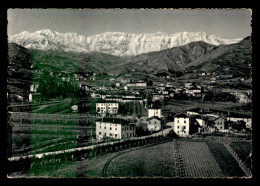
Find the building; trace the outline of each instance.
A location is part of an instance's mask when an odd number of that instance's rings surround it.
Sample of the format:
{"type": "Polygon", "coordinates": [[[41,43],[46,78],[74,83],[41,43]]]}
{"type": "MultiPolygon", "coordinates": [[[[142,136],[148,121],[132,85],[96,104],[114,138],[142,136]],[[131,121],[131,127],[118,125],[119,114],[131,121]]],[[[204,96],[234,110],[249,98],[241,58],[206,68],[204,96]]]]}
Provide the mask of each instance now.
{"type": "Polygon", "coordinates": [[[96,121],[96,137],[98,140],[102,140],[104,138],[120,139],[124,139],[134,137],[136,136],[136,126],[133,124],[131,124],[126,120],[118,118],[103,118],[96,121]]]}
{"type": "Polygon", "coordinates": [[[118,112],[119,106],[118,102],[112,101],[100,101],[96,103],[96,112],[99,114],[107,114],[105,113],[112,114],[117,114],[118,112]]]}
{"type": "Polygon", "coordinates": [[[152,99],[152,101],[160,100],[160,94],[156,93],[154,93],[152,99]]]}
{"type": "Polygon", "coordinates": [[[82,83],[79,83],[79,87],[81,90],[90,91],[91,91],[92,86],[89,85],[89,83],[84,82],[80,82],[82,83]]]}
{"type": "Polygon", "coordinates": [[[91,95],[92,98],[102,98],[103,93],[99,92],[92,92],[91,95]]]}
{"type": "Polygon", "coordinates": [[[243,114],[231,113],[226,117],[227,119],[227,121],[234,121],[232,122],[244,121],[246,125],[246,127],[252,129],[252,120],[251,116],[243,114]]]}
{"type": "Polygon", "coordinates": [[[214,121],[213,119],[214,125],[218,130],[224,130],[225,128],[225,121],[227,120],[223,119],[225,118],[220,117],[216,118],[214,121]]]}
{"type": "Polygon", "coordinates": [[[178,114],[174,116],[174,125],[173,130],[178,136],[183,137],[188,137],[189,135],[189,133],[191,121],[190,116],[189,118],[186,114],[180,113],[182,114],[178,114]]]}
{"type": "Polygon", "coordinates": [[[161,111],[161,109],[157,108],[149,108],[148,111],[148,118],[155,116],[159,118],[162,118],[161,111]]]}
{"type": "Polygon", "coordinates": [[[129,87],[146,87],[147,86],[147,82],[143,81],[135,81],[137,82],[127,83],[128,88],[129,87]]]}
{"type": "Polygon", "coordinates": [[[150,131],[157,131],[161,130],[161,118],[160,118],[156,116],[152,116],[152,117],[147,118],[147,130],[150,131]]]}
{"type": "Polygon", "coordinates": [[[187,115],[189,116],[200,115],[206,117],[218,117],[220,116],[213,111],[209,109],[196,108],[192,108],[194,109],[187,110],[187,115]]]}
{"type": "Polygon", "coordinates": [[[124,103],[133,102],[140,102],[138,103],[143,104],[143,99],[140,97],[136,97],[132,98],[122,98],[122,102],[124,103]]]}
{"type": "Polygon", "coordinates": [[[31,102],[36,102],[41,100],[41,94],[39,93],[30,93],[29,96],[28,101],[31,102]]]}
{"type": "Polygon", "coordinates": [[[203,127],[206,126],[205,120],[203,119],[201,115],[197,115],[193,116],[193,117],[199,125],[203,127]]]}
{"type": "Polygon", "coordinates": [[[184,85],[185,88],[189,89],[193,87],[193,84],[190,82],[186,82],[184,85]]]}
{"type": "Polygon", "coordinates": [[[113,96],[109,95],[111,96],[106,96],[105,99],[107,101],[113,101],[122,102],[122,96],[113,96]]]}
{"type": "Polygon", "coordinates": [[[202,89],[193,87],[189,89],[186,89],[186,94],[190,96],[199,97],[201,96],[201,90],[202,89]]]}

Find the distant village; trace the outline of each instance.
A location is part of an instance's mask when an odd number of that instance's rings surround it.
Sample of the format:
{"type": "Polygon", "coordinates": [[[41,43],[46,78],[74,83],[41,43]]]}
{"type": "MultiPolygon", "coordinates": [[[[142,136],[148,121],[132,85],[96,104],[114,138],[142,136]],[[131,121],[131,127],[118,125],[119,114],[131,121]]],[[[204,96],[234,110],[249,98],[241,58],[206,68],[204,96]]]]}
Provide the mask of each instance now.
{"type": "MultiPolygon", "coordinates": [[[[210,134],[216,132],[220,132],[225,133],[235,131],[239,131],[246,132],[252,130],[252,120],[251,115],[232,113],[226,111],[203,108],[195,108],[184,111],[180,113],[176,113],[171,119],[164,119],[168,116],[162,112],[162,108],[154,103],[171,99],[176,99],[180,97],[185,97],[197,99],[201,99],[211,92],[214,86],[213,85],[205,86],[204,87],[197,83],[187,81],[183,83],[183,86],[175,87],[170,82],[166,83],[152,84],[148,81],[144,80],[134,80],[130,78],[121,79],[117,79],[110,75],[109,81],[107,86],[93,86],[93,82],[97,79],[97,75],[94,73],[85,77],[77,74],[73,78],[79,82],[79,89],[83,94],[96,100],[96,114],[101,118],[96,121],[96,138],[101,141],[105,139],[123,139],[137,136],[137,129],[151,133],[161,132],[164,128],[172,128],[173,132],[179,137],[190,137],[194,134],[210,134]],[[144,116],[140,115],[130,120],[119,115],[120,104],[126,103],[138,103],[142,105],[147,112],[144,116]]],[[[231,95],[234,95],[239,103],[247,103],[251,102],[250,96],[251,92],[248,92],[248,94],[236,92],[230,92],[231,95]]],[[[29,102],[34,102],[40,94],[36,92],[39,84],[35,83],[30,87],[29,102]]],[[[62,81],[71,81],[70,77],[62,77],[62,81]]],[[[77,110],[79,105],[74,105],[72,109],[77,110]]],[[[207,76],[208,74],[202,71],[201,76],[207,76]]],[[[211,83],[214,83],[215,80],[211,78],[211,83]]],[[[165,77],[169,79],[171,77],[165,77]]]]}

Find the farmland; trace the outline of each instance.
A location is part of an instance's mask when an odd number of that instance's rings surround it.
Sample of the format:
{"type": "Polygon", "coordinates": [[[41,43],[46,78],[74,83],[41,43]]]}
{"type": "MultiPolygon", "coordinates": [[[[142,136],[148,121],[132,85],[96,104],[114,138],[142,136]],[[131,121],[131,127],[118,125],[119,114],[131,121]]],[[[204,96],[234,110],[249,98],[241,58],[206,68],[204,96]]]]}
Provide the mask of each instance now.
{"type": "Polygon", "coordinates": [[[230,145],[233,149],[238,155],[239,157],[242,161],[243,162],[245,162],[245,165],[249,168],[251,168],[251,161],[250,154],[252,151],[252,144],[248,142],[232,142],[230,145]]]}
{"type": "Polygon", "coordinates": [[[11,143],[11,153],[13,156],[20,155],[48,152],[73,148],[84,145],[87,145],[88,141],[91,137],[95,138],[95,118],[81,118],[76,115],[74,117],[65,115],[49,114],[29,114],[23,113],[23,115],[13,115],[10,120],[9,124],[10,128],[10,132],[12,137],[11,143]],[[85,137],[86,141],[78,142],[77,137],[81,136],[85,137]]]}
{"type": "MultiPolygon", "coordinates": [[[[49,169],[47,167],[40,172],[36,170],[30,172],[30,176],[44,176],[67,177],[86,177],[90,178],[107,176],[108,177],[152,177],[156,176],[161,177],[207,178],[212,177],[218,178],[223,177],[241,177],[245,176],[244,172],[240,168],[235,160],[220,141],[205,141],[183,140],[175,140],[150,147],[140,147],[101,155],[87,158],[75,161],[67,161],[59,164],[55,164],[56,166],[49,169]],[[103,174],[105,170],[105,175],[103,174]]],[[[244,142],[235,142],[238,144],[244,142]]]]}
{"type": "Polygon", "coordinates": [[[210,150],[214,156],[214,157],[216,160],[224,175],[228,177],[241,177],[246,176],[245,174],[239,166],[238,162],[236,162],[236,161],[224,146],[222,143],[207,142],[207,146],[208,145],[210,150]]]}

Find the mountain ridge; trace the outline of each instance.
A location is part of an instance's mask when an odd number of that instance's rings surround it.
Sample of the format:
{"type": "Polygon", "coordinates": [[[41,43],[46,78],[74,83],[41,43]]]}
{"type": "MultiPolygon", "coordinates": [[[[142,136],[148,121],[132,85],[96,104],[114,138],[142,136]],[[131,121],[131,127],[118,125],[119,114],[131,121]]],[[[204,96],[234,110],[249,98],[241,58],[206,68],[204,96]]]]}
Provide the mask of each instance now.
{"type": "Polygon", "coordinates": [[[119,32],[106,32],[101,34],[90,36],[86,36],[80,35],[76,33],[61,33],[48,29],[46,29],[30,33],[26,31],[9,37],[8,40],[10,42],[16,43],[26,48],[32,49],[49,50],[62,50],[68,52],[81,52],[85,53],[93,51],[110,54],[117,56],[134,56],[155,51],[160,51],[166,49],[185,45],[192,42],[199,41],[203,41],[210,44],[218,46],[219,45],[225,45],[229,44],[236,43],[242,40],[241,38],[235,39],[222,39],[218,37],[212,35],[208,35],[203,32],[180,32],[173,34],[168,34],[160,32],[154,33],[131,34],[127,33],[119,32]]]}

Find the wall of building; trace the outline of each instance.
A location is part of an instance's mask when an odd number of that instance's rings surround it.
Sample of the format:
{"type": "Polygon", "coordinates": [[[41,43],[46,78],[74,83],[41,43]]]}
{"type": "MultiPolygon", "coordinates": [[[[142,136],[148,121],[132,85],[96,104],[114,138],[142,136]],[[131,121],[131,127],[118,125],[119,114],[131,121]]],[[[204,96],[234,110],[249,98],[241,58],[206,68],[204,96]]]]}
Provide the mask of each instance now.
{"type": "Polygon", "coordinates": [[[118,112],[119,104],[117,103],[96,103],[96,109],[97,113],[103,114],[104,113],[108,112],[110,114],[117,114],[118,112]]]}
{"type": "Polygon", "coordinates": [[[215,125],[213,126],[217,127],[218,130],[222,130],[225,129],[225,119],[221,118],[218,119],[214,121],[215,125]]]}
{"type": "Polygon", "coordinates": [[[196,120],[199,124],[201,126],[205,126],[205,121],[202,119],[196,119],[196,120]]]}
{"type": "Polygon", "coordinates": [[[149,120],[147,124],[147,130],[150,131],[157,131],[161,130],[161,121],[156,119],[151,119],[153,120],[149,120]]]}
{"type": "Polygon", "coordinates": [[[148,118],[155,116],[159,117],[159,118],[163,117],[161,115],[161,109],[148,109],[148,118]]]}
{"type": "Polygon", "coordinates": [[[181,137],[187,137],[189,135],[190,123],[190,118],[179,118],[175,117],[174,120],[174,127],[173,129],[176,134],[181,137]],[[183,128],[183,132],[182,130],[183,128]]]}
{"type": "Polygon", "coordinates": [[[108,123],[102,122],[96,122],[96,138],[100,140],[101,139],[105,137],[108,137],[116,139],[122,139],[122,128],[121,124],[108,123]]]}
{"type": "Polygon", "coordinates": [[[240,121],[244,121],[246,123],[246,127],[248,128],[252,128],[252,119],[250,118],[241,118],[227,117],[227,121],[231,121],[235,122],[240,121]]]}

